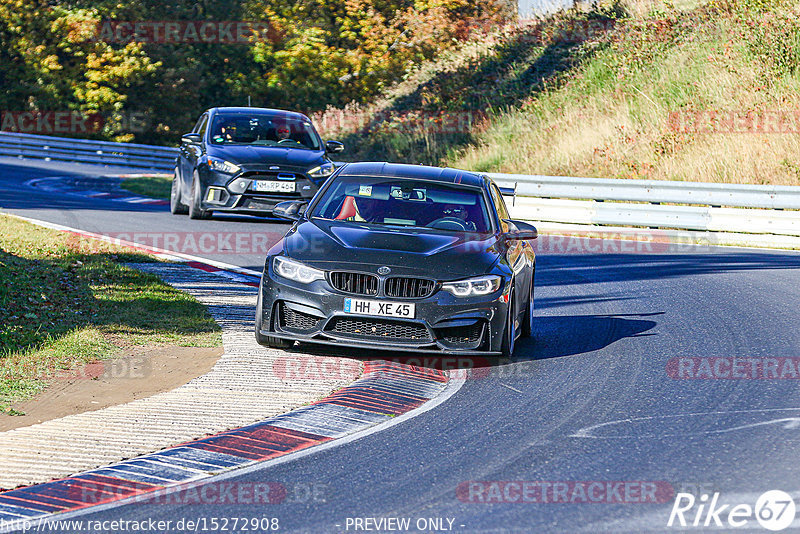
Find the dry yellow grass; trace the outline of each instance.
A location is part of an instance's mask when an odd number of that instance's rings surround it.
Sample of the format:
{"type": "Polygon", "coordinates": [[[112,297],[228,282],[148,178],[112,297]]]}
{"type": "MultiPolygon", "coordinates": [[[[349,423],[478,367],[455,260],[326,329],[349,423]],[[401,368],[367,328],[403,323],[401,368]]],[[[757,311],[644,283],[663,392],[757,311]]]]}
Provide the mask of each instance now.
{"type": "MultiPolygon", "coordinates": [[[[600,0],[532,24],[497,29],[428,63],[372,103],[351,106],[339,115],[362,118],[363,131],[351,126],[326,128],[325,135],[345,136],[351,158],[437,164],[485,172],[495,172],[713,182],[800,185],[800,4],[786,0],[600,0]],[[409,126],[416,112],[430,115],[465,112],[477,118],[478,127],[448,134],[409,126]],[[760,133],[757,123],[749,130],[739,123],[751,113],[757,118],[771,113],[794,114],[796,122],[784,133],[760,133]],[[713,115],[737,117],[736,134],[718,122],[712,132],[706,128],[713,115]],[[605,31],[576,33],[597,23],[605,31]]],[[[322,123],[328,112],[316,118],[322,123]]]]}
{"type": "Polygon", "coordinates": [[[695,29],[686,42],[670,47],[655,60],[638,71],[604,63],[614,59],[610,54],[600,54],[582,68],[576,79],[553,91],[539,96],[528,105],[496,114],[487,130],[479,135],[475,143],[451,156],[446,163],[453,166],[483,171],[737,183],[800,185],[800,134],[796,130],[785,133],[758,133],[757,128],[739,128],[739,133],[693,131],[677,131],[670,119],[671,112],[686,120],[693,111],[708,112],[715,110],[734,113],[741,118],[749,111],[758,115],[765,112],[800,113],[800,94],[797,76],[776,77],[750,56],[742,44],[724,40],[725,35],[734,35],[736,30],[731,21],[723,19],[695,29]],[[606,68],[616,75],[616,81],[597,83],[598,71],[606,68]]]}

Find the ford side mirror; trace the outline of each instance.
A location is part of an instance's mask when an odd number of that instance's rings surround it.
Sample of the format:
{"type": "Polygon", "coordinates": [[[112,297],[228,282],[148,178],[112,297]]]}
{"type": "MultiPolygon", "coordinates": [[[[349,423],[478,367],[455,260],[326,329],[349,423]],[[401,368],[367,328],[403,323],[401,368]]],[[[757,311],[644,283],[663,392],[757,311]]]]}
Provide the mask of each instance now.
{"type": "Polygon", "coordinates": [[[334,154],[343,152],[345,147],[344,144],[338,141],[327,141],[325,144],[326,151],[331,154],[334,154]]]}
{"type": "Polygon", "coordinates": [[[199,144],[202,142],[202,138],[200,134],[194,133],[188,133],[183,135],[181,139],[183,143],[194,144],[199,144]]]}

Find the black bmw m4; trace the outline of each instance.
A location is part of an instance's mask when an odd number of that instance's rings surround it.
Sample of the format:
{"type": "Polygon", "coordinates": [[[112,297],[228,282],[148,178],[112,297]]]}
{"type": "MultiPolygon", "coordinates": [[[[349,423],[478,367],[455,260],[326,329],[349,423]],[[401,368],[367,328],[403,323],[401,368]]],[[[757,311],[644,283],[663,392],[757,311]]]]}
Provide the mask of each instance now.
{"type": "Polygon", "coordinates": [[[511,220],[500,189],[486,176],[453,169],[385,163],[356,163],[344,165],[329,178],[309,204],[294,200],[276,205],[275,215],[295,220],[289,232],[268,252],[259,290],[255,334],[260,345],[286,349],[296,341],[346,346],[426,352],[512,356],[517,337],[530,335],[532,327],[535,254],[528,240],[535,239],[538,231],[528,223],[511,220]]]}

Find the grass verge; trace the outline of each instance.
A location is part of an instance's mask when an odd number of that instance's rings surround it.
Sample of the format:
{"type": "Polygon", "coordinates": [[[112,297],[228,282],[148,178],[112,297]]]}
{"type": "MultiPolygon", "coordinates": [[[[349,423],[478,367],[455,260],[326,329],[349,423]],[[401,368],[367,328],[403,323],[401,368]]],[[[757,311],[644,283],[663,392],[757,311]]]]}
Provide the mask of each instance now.
{"type": "Polygon", "coordinates": [[[170,196],[172,177],[171,175],[152,175],[148,176],[139,176],[124,179],[121,184],[122,188],[134,194],[140,195],[151,198],[169,200],[170,196]]]}
{"type": "Polygon", "coordinates": [[[155,344],[214,347],[221,345],[221,331],[205,308],[191,296],[164,283],[157,277],[123,265],[128,262],[154,262],[152,257],[110,244],[44,228],[0,214],[0,413],[12,413],[11,404],[30,397],[45,387],[49,381],[59,377],[69,377],[70,373],[89,363],[115,356],[122,348],[134,345],[155,344]]]}
{"type": "Polygon", "coordinates": [[[366,112],[365,127],[333,132],[353,148],[353,159],[373,159],[444,165],[487,172],[788,185],[800,185],[800,8],[796,2],[785,0],[685,0],[673,2],[657,0],[601,0],[586,8],[561,13],[534,24],[493,29],[454,52],[422,66],[416,73],[386,92],[382,100],[347,112],[366,112]],[[473,122],[452,132],[436,125],[436,119],[449,113],[451,119],[466,114],[473,122]]]}

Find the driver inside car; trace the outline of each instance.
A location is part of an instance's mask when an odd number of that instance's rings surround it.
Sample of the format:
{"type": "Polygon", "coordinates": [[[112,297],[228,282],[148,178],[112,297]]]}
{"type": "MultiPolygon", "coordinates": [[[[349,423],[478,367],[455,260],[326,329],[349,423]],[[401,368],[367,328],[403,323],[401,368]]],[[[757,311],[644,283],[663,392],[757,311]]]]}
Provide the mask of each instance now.
{"type": "Polygon", "coordinates": [[[469,212],[464,206],[456,204],[447,204],[442,211],[440,219],[451,218],[457,219],[463,222],[465,229],[474,231],[476,228],[475,223],[469,220],[469,212]]]}
{"type": "Polygon", "coordinates": [[[279,143],[285,140],[290,140],[291,131],[288,125],[283,125],[276,127],[276,136],[279,143]]]}
{"type": "Polygon", "coordinates": [[[218,135],[214,136],[214,140],[217,142],[233,142],[236,134],[236,125],[234,121],[231,121],[226,123],[221,126],[220,131],[218,135]]]}

